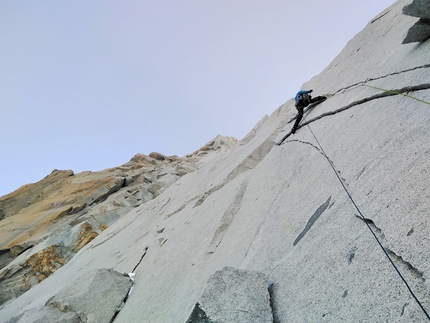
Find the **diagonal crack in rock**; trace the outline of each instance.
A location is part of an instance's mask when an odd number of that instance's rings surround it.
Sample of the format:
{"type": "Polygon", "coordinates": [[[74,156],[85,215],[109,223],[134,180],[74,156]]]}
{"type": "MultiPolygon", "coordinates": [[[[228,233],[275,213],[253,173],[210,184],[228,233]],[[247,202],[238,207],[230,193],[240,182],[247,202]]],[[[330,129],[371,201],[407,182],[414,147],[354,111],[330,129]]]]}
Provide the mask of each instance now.
{"type": "Polygon", "coordinates": [[[403,259],[403,257],[397,254],[389,248],[385,247],[385,249],[392,259],[392,260],[405,266],[410,273],[412,273],[413,276],[421,281],[423,284],[426,280],[422,271],[419,270],[415,267],[409,262],[403,259]]]}
{"type": "Polygon", "coordinates": [[[430,68],[430,64],[426,64],[424,65],[423,65],[408,69],[396,72],[391,73],[386,75],[373,78],[368,78],[364,81],[361,81],[342,88],[336,91],[333,95],[336,95],[337,93],[345,91],[352,88],[366,83],[372,81],[383,79],[388,77],[405,73],[424,68],[430,68]]]}
{"type": "Polygon", "coordinates": [[[309,145],[316,149],[318,151],[322,154],[321,150],[315,145],[309,142],[296,139],[292,139],[292,140],[285,141],[285,143],[294,142],[296,142],[309,145]]]}
{"type": "MultiPolygon", "coordinates": [[[[299,129],[313,122],[321,119],[328,116],[334,115],[349,109],[353,107],[373,100],[397,95],[401,95],[405,93],[430,89],[430,83],[425,83],[420,85],[404,87],[399,89],[385,91],[381,93],[355,101],[345,106],[338,109],[323,113],[316,117],[306,121],[301,124],[298,128],[299,129]]],[[[280,141],[275,144],[280,145],[292,134],[291,131],[285,135],[280,141]]]]}
{"type": "MultiPolygon", "coordinates": [[[[400,264],[411,273],[414,277],[420,281],[420,283],[424,283],[426,280],[422,271],[419,270],[415,267],[409,262],[403,259],[403,257],[387,247],[383,246],[384,249],[387,253],[392,261],[398,264],[400,264]]],[[[375,229],[375,233],[380,240],[385,240],[385,236],[380,228],[375,224],[373,220],[359,216],[359,215],[355,214],[355,216],[367,224],[371,227],[375,229]]]]}
{"type": "Polygon", "coordinates": [[[133,274],[137,268],[140,264],[147,253],[148,247],[147,245],[144,250],[144,252],[141,257],[137,264],[135,266],[132,271],[133,274]]]}
{"type": "Polygon", "coordinates": [[[430,83],[426,83],[418,85],[400,88],[401,89],[390,90],[389,92],[385,92],[373,95],[374,96],[367,97],[363,99],[355,101],[345,106],[335,110],[324,113],[318,116],[303,123],[300,127],[302,127],[311,123],[327,116],[333,115],[346,110],[350,108],[373,100],[396,95],[407,92],[419,91],[421,90],[430,89],[430,83]]]}

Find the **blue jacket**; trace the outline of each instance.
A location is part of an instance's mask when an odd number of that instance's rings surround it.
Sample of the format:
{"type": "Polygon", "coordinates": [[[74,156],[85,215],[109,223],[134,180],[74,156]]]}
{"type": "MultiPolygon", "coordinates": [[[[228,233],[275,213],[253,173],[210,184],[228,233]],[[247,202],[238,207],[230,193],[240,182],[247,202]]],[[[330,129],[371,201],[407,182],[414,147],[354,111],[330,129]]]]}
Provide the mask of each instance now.
{"type": "Polygon", "coordinates": [[[309,93],[311,91],[307,90],[302,90],[298,92],[295,97],[295,101],[296,103],[299,99],[300,95],[309,93]]]}

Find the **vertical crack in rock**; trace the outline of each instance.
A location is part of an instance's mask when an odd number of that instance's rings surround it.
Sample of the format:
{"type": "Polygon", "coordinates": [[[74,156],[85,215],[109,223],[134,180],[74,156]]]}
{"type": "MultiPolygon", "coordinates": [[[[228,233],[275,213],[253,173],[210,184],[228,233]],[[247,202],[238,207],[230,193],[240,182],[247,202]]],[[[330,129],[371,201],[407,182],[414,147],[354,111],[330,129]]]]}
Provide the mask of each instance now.
{"type": "Polygon", "coordinates": [[[273,323],[280,323],[280,318],[279,320],[278,315],[275,308],[276,304],[275,305],[276,300],[274,288],[275,288],[275,286],[274,282],[269,282],[268,290],[269,296],[270,307],[272,312],[272,319],[273,323]]]}
{"type": "Polygon", "coordinates": [[[220,224],[213,237],[208,249],[207,253],[209,254],[214,252],[221,242],[226,232],[233,221],[236,214],[240,209],[241,203],[246,190],[248,183],[247,179],[241,183],[241,184],[233,202],[229,205],[222,218],[220,224]]]}
{"type": "Polygon", "coordinates": [[[122,310],[126,303],[134,287],[134,279],[135,271],[140,264],[147,253],[148,247],[149,246],[145,247],[144,252],[142,255],[140,259],[133,269],[131,273],[127,274],[124,274],[124,276],[128,276],[130,279],[132,283],[121,304],[110,321],[110,323],[113,323],[121,310],[122,310]]]}
{"type": "Polygon", "coordinates": [[[122,301],[120,305],[112,317],[109,323],[113,323],[118,315],[125,305],[134,287],[134,279],[132,279],[132,276],[125,274],[123,275],[125,276],[129,276],[132,283],[128,291],[122,301]]]}
{"type": "Polygon", "coordinates": [[[410,305],[408,304],[410,303],[405,303],[402,308],[402,310],[400,316],[403,316],[405,311],[406,306],[410,305]]]}
{"type": "Polygon", "coordinates": [[[293,243],[294,246],[302,239],[311,228],[314,224],[316,221],[327,208],[329,205],[331,199],[331,195],[326,202],[318,208],[308,221],[304,229],[303,230],[295,240],[293,243]]]}
{"type": "Polygon", "coordinates": [[[133,274],[137,268],[140,264],[147,253],[148,247],[149,246],[145,247],[144,252],[141,257],[139,261],[133,269],[132,272],[133,274]]]}

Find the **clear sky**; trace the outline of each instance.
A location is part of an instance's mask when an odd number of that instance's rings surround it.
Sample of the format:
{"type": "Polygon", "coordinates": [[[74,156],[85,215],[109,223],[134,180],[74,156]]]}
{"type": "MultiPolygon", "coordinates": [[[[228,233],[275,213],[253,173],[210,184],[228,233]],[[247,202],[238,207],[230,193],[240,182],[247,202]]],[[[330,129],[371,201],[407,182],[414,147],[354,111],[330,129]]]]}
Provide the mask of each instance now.
{"type": "Polygon", "coordinates": [[[355,34],[362,30],[369,21],[396,1],[392,0],[123,0],[4,1],[0,4],[0,196],[13,191],[22,185],[38,181],[55,169],[72,169],[77,173],[85,170],[96,171],[124,164],[137,153],[148,154],[155,151],[168,155],[182,156],[198,149],[219,134],[242,139],[265,114],[269,115],[298,91],[303,83],[321,72],[335,57],[355,34]]]}

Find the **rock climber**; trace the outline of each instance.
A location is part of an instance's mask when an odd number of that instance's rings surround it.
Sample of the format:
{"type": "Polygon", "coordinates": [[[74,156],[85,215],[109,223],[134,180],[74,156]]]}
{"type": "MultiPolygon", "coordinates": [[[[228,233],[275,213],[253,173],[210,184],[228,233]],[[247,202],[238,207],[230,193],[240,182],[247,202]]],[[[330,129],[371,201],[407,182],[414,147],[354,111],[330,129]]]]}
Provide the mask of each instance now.
{"type": "Polygon", "coordinates": [[[310,90],[302,90],[297,93],[295,97],[295,106],[298,111],[298,115],[297,115],[295,123],[291,131],[293,134],[297,131],[299,123],[303,117],[304,112],[304,108],[308,106],[310,103],[314,103],[320,101],[322,101],[326,99],[326,97],[320,96],[313,98],[312,98],[310,93],[314,92],[311,88],[310,90]]]}

